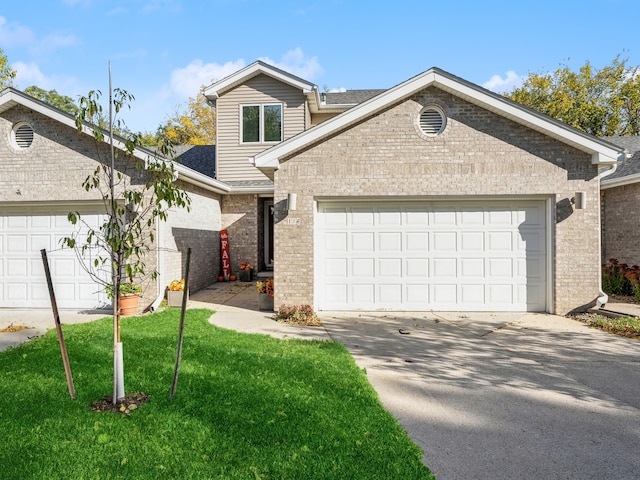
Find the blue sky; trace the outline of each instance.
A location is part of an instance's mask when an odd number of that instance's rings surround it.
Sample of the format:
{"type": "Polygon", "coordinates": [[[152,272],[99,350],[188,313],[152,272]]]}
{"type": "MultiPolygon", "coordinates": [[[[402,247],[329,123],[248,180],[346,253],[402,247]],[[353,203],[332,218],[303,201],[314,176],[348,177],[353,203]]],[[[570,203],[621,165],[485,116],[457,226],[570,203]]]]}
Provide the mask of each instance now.
{"type": "Polygon", "coordinates": [[[640,17],[640,0],[400,0],[390,1],[368,0],[35,0],[29,2],[3,2],[0,11],[0,46],[19,75],[15,85],[21,89],[34,85],[76,98],[95,88],[108,92],[108,64],[111,60],[113,85],[127,90],[137,98],[123,119],[132,130],[153,131],[205,85],[224,77],[260,58],[327,89],[389,88],[435,66],[497,92],[509,90],[530,72],[555,71],[562,63],[576,70],[588,60],[599,69],[621,54],[632,65],[640,65],[640,46],[631,19],[640,17]]]}

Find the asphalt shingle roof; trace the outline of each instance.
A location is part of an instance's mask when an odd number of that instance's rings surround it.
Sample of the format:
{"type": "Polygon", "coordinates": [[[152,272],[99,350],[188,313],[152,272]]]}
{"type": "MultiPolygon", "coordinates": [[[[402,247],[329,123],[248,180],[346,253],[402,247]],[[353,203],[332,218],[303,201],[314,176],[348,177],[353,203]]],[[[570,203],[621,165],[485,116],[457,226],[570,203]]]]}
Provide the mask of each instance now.
{"type": "Polygon", "coordinates": [[[183,165],[196,171],[212,178],[216,178],[216,173],[215,169],[216,161],[216,145],[198,145],[194,146],[188,145],[175,146],[175,155],[183,165]]]}
{"type": "Polygon", "coordinates": [[[343,104],[347,105],[352,104],[358,104],[368,100],[384,92],[384,89],[370,89],[366,90],[350,90],[343,92],[329,92],[321,94],[326,98],[326,105],[339,105],[343,104]]]}
{"type": "Polygon", "coordinates": [[[631,157],[620,162],[615,172],[605,178],[607,181],[637,174],[640,174],[640,136],[628,136],[626,137],[602,137],[602,139],[626,149],[631,155],[631,157]]]}

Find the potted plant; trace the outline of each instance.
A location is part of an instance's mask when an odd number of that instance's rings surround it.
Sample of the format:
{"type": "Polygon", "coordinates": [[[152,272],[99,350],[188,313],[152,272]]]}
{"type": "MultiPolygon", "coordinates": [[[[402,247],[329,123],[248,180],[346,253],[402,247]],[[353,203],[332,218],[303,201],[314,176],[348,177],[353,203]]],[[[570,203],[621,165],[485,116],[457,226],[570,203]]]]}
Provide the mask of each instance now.
{"type": "MultiPolygon", "coordinates": [[[[119,304],[121,316],[127,316],[136,314],[138,309],[140,296],[142,292],[142,287],[132,282],[122,282],[120,286],[119,304]]],[[[105,286],[106,294],[109,299],[113,299],[113,284],[111,283],[105,286]]]]}
{"type": "Polygon", "coordinates": [[[266,311],[274,312],[274,281],[272,277],[263,282],[259,280],[256,285],[259,295],[259,310],[266,311]]]}
{"type": "MultiPolygon", "coordinates": [[[[167,303],[169,307],[181,307],[185,288],[185,279],[175,280],[170,283],[168,287],[167,294],[167,303]]],[[[186,294],[188,296],[188,290],[186,294]]]]}
{"type": "Polygon", "coordinates": [[[253,265],[247,262],[241,262],[240,266],[239,279],[242,282],[250,282],[251,280],[252,275],[253,265]]]}

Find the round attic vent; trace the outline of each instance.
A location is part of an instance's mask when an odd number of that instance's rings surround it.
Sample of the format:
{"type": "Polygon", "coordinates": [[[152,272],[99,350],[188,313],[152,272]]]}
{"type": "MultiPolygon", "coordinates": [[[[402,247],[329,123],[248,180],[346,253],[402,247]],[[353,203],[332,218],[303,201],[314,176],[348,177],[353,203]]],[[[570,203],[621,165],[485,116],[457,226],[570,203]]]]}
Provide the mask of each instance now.
{"type": "Polygon", "coordinates": [[[26,123],[19,123],[14,126],[12,133],[12,138],[14,145],[21,149],[25,149],[31,146],[33,142],[34,136],[34,131],[32,127],[26,123]]]}
{"type": "Polygon", "coordinates": [[[443,132],[446,125],[446,118],[443,112],[438,108],[430,106],[423,109],[420,114],[419,123],[420,128],[423,133],[430,136],[436,136],[443,132]]]}

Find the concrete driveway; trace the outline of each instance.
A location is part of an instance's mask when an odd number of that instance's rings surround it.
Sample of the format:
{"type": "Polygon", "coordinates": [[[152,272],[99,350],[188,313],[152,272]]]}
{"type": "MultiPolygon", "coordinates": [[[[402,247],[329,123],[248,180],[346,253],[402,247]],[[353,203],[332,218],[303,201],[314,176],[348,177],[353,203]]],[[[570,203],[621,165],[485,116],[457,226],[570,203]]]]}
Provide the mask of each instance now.
{"type": "Polygon", "coordinates": [[[640,479],[640,342],[608,334],[563,317],[532,314],[425,313],[419,314],[349,314],[323,315],[323,322],[331,338],[344,344],[367,375],[385,407],[396,417],[424,452],[424,462],[440,480],[487,479],[640,479]]]}

